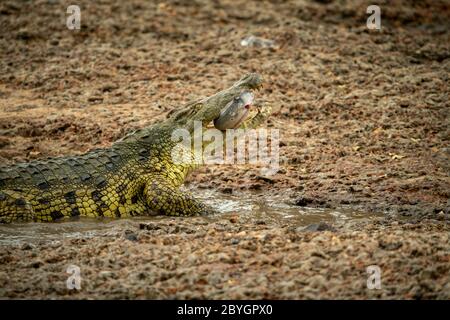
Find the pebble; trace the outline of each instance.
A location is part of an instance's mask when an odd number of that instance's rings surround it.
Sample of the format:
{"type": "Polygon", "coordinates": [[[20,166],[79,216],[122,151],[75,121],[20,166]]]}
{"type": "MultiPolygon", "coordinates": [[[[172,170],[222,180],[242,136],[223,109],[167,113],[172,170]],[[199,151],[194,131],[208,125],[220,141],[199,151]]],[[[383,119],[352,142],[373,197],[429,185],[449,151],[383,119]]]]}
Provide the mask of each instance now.
{"type": "Polygon", "coordinates": [[[134,232],[130,230],[126,230],[124,233],[125,240],[126,239],[132,241],[138,241],[138,236],[134,232]]]}

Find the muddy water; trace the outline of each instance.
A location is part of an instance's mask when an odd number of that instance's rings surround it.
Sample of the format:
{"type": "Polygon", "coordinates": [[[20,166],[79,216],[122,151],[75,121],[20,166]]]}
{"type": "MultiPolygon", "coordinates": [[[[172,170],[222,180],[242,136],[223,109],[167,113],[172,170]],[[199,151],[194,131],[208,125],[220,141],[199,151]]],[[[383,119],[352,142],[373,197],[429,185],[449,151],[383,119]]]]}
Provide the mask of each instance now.
{"type": "Polygon", "coordinates": [[[333,222],[375,217],[374,215],[370,215],[347,208],[334,209],[301,207],[289,203],[281,196],[269,196],[265,193],[260,194],[256,193],[251,194],[247,193],[239,194],[224,194],[213,191],[208,191],[202,192],[196,191],[195,196],[215,208],[221,213],[221,217],[213,216],[208,219],[215,219],[230,215],[238,215],[240,220],[244,222],[254,222],[263,220],[269,224],[301,226],[306,226],[314,223],[325,222],[333,222]]]}
{"type": "MultiPolygon", "coordinates": [[[[257,223],[264,220],[267,224],[301,226],[306,226],[314,223],[325,222],[331,223],[348,221],[358,219],[370,219],[375,217],[348,208],[332,209],[300,207],[288,203],[279,196],[267,196],[267,194],[241,194],[237,195],[218,193],[219,192],[198,190],[194,192],[195,196],[218,210],[219,214],[202,218],[208,221],[216,221],[238,216],[240,222],[257,223]]],[[[147,222],[173,218],[162,216],[153,216],[151,217],[137,217],[130,219],[112,219],[104,218],[100,219],[84,218],[74,221],[67,221],[55,223],[17,223],[6,225],[0,225],[0,245],[5,245],[59,241],[63,238],[80,238],[107,237],[119,233],[128,228],[135,228],[134,222],[138,221],[147,222]]],[[[177,218],[181,220],[190,218],[177,218]]]]}

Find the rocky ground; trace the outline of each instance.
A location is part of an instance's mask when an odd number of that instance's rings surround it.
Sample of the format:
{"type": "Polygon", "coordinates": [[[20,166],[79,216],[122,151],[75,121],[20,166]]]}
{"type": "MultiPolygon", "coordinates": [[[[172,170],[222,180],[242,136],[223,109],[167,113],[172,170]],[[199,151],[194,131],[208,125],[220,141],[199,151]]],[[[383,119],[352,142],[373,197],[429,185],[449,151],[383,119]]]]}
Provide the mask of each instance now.
{"type": "Polygon", "coordinates": [[[1,1],[0,6],[0,159],[1,165],[44,157],[83,153],[94,147],[106,147],[128,131],[161,120],[167,112],[191,100],[211,94],[230,85],[247,72],[260,72],[267,82],[256,101],[272,104],[275,111],[267,126],[280,129],[281,170],[269,179],[261,176],[258,169],[248,165],[204,167],[189,178],[190,187],[243,195],[252,192],[285,195],[286,201],[299,206],[337,208],[345,204],[369,213],[385,213],[385,218],[303,230],[289,226],[243,222],[239,218],[210,222],[200,219],[167,219],[149,223],[126,221],[118,223],[113,232],[91,239],[63,239],[58,242],[3,246],[0,251],[0,297],[107,298],[450,298],[450,246],[449,242],[450,186],[450,113],[449,105],[450,9],[447,1],[380,1],[382,30],[368,30],[366,25],[368,1],[169,1],[165,2],[137,1],[117,2],[80,0],[82,30],[67,30],[66,23],[68,1],[1,1]],[[72,263],[82,265],[83,290],[67,291],[65,267],[72,263]],[[378,265],[382,272],[382,290],[367,290],[366,266],[378,265]],[[240,41],[251,34],[275,41],[274,48],[242,47],[240,41]]]}
{"type": "Polygon", "coordinates": [[[305,230],[300,228],[278,227],[262,223],[256,224],[240,223],[238,218],[209,223],[200,218],[186,219],[165,219],[158,222],[144,223],[121,221],[110,231],[91,239],[67,239],[51,243],[25,244],[20,247],[1,248],[0,257],[0,296],[11,298],[45,298],[172,299],[363,299],[369,298],[438,299],[450,299],[449,266],[449,225],[436,221],[424,221],[420,224],[396,221],[371,223],[358,223],[351,226],[305,230]],[[80,267],[81,287],[80,291],[67,289],[66,282],[69,276],[66,271],[70,263],[80,267]],[[367,289],[368,276],[367,267],[377,265],[381,271],[381,289],[367,289]]]}

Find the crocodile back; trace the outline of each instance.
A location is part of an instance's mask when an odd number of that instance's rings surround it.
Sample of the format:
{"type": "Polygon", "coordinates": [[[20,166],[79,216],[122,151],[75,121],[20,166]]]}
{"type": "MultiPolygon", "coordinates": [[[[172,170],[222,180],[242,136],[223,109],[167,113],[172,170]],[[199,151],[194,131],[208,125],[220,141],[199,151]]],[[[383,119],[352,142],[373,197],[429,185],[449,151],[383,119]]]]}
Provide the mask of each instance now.
{"type": "MultiPolygon", "coordinates": [[[[124,209],[127,203],[135,204],[139,201],[135,198],[143,184],[141,172],[145,169],[139,162],[139,158],[133,154],[134,149],[124,144],[107,149],[97,149],[80,156],[64,157],[22,163],[6,167],[0,167],[0,222],[9,222],[21,220],[48,221],[54,221],[64,217],[76,217],[81,215],[94,216],[121,216],[131,213],[124,209]]],[[[149,154],[141,152],[141,158],[149,154]]]]}

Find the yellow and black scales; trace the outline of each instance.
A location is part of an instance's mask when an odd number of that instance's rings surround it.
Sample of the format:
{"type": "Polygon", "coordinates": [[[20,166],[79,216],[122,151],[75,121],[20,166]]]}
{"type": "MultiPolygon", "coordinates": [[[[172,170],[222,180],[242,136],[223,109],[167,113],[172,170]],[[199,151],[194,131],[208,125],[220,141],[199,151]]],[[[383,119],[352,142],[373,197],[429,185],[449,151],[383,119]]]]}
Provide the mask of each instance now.
{"type": "MultiPolygon", "coordinates": [[[[114,144],[110,148],[93,150],[83,155],[48,159],[17,164],[6,167],[0,167],[0,222],[7,223],[18,221],[54,221],[66,218],[83,216],[98,217],[126,217],[150,214],[183,215],[195,215],[208,213],[211,209],[192,197],[190,194],[179,189],[189,171],[196,167],[190,164],[176,164],[172,161],[171,152],[176,143],[171,140],[173,130],[183,128],[193,131],[193,121],[202,121],[204,127],[219,116],[220,112],[228,103],[244,90],[257,89],[263,81],[258,74],[248,74],[231,87],[208,98],[190,103],[180,110],[173,112],[167,120],[149,127],[133,132],[114,144]]],[[[270,112],[269,108],[259,112],[245,123],[246,127],[254,127],[262,123],[270,112]]]]}

